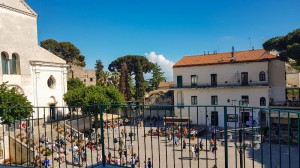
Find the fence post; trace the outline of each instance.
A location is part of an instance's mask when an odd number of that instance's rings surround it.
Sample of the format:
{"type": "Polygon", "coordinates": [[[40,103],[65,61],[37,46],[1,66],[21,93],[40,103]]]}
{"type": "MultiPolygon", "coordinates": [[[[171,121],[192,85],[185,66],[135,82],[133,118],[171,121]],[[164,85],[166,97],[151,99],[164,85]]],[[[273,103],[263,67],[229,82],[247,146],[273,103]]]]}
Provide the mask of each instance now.
{"type": "Polygon", "coordinates": [[[228,168],[228,148],[227,133],[227,108],[228,107],[224,106],[224,134],[225,146],[224,144],[225,150],[225,168],[228,168]]]}
{"type": "Polygon", "coordinates": [[[104,132],[103,117],[103,105],[100,105],[98,106],[99,108],[100,122],[101,136],[102,154],[102,165],[105,166],[106,160],[105,152],[105,148],[104,141],[105,143],[104,136],[104,132]]]}

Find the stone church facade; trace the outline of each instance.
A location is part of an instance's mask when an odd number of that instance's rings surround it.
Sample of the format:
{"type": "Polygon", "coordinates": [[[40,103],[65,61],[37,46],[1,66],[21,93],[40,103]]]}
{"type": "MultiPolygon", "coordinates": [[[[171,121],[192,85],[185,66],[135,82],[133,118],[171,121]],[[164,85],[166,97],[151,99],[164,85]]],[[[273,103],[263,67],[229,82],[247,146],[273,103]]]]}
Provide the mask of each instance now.
{"type": "MultiPolygon", "coordinates": [[[[8,82],[9,87],[13,87],[17,88],[18,92],[22,93],[27,96],[28,100],[36,107],[51,107],[46,109],[45,113],[46,117],[54,119],[58,114],[60,110],[54,107],[66,106],[63,97],[67,90],[67,66],[66,61],[49,52],[38,45],[37,21],[38,15],[28,6],[24,0],[0,0],[0,52],[1,56],[0,73],[0,83],[4,82],[8,82]]],[[[34,114],[34,118],[41,118],[45,114],[40,114],[36,111],[34,114]]]]}

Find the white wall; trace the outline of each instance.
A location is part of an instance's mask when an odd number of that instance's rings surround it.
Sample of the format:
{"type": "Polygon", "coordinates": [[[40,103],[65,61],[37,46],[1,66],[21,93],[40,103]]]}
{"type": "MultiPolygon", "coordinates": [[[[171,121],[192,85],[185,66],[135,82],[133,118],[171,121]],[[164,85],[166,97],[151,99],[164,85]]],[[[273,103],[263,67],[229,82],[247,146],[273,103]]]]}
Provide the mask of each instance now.
{"type": "MultiPolygon", "coordinates": [[[[35,106],[41,106],[48,107],[51,100],[51,96],[55,97],[57,102],[56,106],[64,106],[63,96],[67,89],[67,79],[66,77],[67,69],[66,61],[38,46],[37,27],[37,18],[13,11],[6,8],[0,7],[0,48],[0,52],[6,52],[11,60],[13,52],[18,54],[20,62],[20,75],[2,74],[2,63],[0,63],[0,83],[8,81],[9,85],[19,86],[24,92],[30,102],[35,106]],[[56,81],[56,86],[52,89],[48,88],[47,82],[48,78],[53,75],[56,81]]],[[[4,0],[0,0],[0,4],[2,4],[28,12],[31,12],[18,0],[10,1],[4,0]]]]}
{"type": "Polygon", "coordinates": [[[222,85],[239,84],[238,81],[241,77],[241,72],[248,72],[248,78],[249,84],[251,84],[250,80],[254,83],[266,83],[268,80],[268,63],[266,62],[251,62],[247,63],[224,64],[210,65],[203,66],[183,67],[179,67],[173,68],[174,78],[174,83],[176,87],[177,85],[177,76],[182,76],[183,80],[183,85],[187,85],[190,86],[191,84],[191,75],[197,75],[198,77],[198,85],[207,85],[207,86],[211,85],[211,74],[217,74],[217,81],[219,85],[222,85]],[[259,72],[264,71],[266,75],[266,81],[259,81],[259,72]],[[227,81],[227,83],[224,82],[227,81]]]}
{"type": "MultiPolygon", "coordinates": [[[[204,105],[211,105],[211,96],[218,96],[218,105],[225,106],[230,106],[234,103],[230,100],[241,100],[241,96],[246,95],[244,96],[249,96],[249,106],[256,107],[260,107],[260,98],[265,96],[266,100],[266,105],[269,105],[269,88],[266,86],[259,87],[249,87],[237,88],[239,87],[229,89],[225,88],[195,89],[196,88],[190,89],[176,89],[174,93],[174,104],[177,105],[177,92],[182,90],[184,98],[184,105],[191,105],[191,96],[197,96],[198,104],[199,106],[204,105]],[[231,101],[228,103],[228,99],[231,101]]],[[[197,123],[197,108],[193,107],[186,107],[182,109],[180,108],[175,108],[175,114],[179,117],[181,112],[183,117],[190,117],[190,118],[194,124],[197,123]]],[[[198,108],[198,124],[205,124],[205,108],[198,108]]],[[[220,108],[217,108],[216,111],[219,111],[219,126],[224,126],[224,107],[220,108]]],[[[215,111],[214,108],[208,108],[208,125],[211,124],[210,117],[210,112],[215,111]]],[[[234,108],[228,108],[228,114],[234,114],[234,108]]],[[[258,121],[258,115],[255,111],[254,116],[254,120],[258,121]]],[[[229,123],[229,126],[233,126],[235,123],[229,123]]],[[[234,105],[239,105],[237,101],[234,105]]],[[[264,106],[262,107],[268,107],[264,106]]]]}
{"type": "Polygon", "coordinates": [[[271,89],[270,92],[270,98],[271,98],[275,101],[286,101],[286,83],[285,76],[286,78],[285,69],[285,63],[279,60],[273,60],[269,62],[269,77],[270,81],[269,85],[271,89]]]}

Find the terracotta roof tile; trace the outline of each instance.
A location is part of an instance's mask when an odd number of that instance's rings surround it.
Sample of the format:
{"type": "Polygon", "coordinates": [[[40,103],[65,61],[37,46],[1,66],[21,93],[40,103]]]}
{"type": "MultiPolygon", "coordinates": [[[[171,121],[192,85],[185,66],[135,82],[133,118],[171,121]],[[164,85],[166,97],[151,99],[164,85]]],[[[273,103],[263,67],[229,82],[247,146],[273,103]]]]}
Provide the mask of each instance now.
{"type": "Polygon", "coordinates": [[[273,55],[266,51],[262,49],[258,50],[256,50],[238,51],[234,52],[234,58],[236,59],[232,59],[232,53],[230,52],[213,54],[205,55],[185,56],[180,60],[172,67],[177,67],[194,66],[203,65],[220,64],[224,64],[242,62],[250,62],[261,61],[270,59],[274,59],[278,56],[274,55],[273,55]]]}
{"type": "Polygon", "coordinates": [[[171,87],[173,84],[173,82],[160,82],[158,87],[160,88],[165,87],[171,87]]]}

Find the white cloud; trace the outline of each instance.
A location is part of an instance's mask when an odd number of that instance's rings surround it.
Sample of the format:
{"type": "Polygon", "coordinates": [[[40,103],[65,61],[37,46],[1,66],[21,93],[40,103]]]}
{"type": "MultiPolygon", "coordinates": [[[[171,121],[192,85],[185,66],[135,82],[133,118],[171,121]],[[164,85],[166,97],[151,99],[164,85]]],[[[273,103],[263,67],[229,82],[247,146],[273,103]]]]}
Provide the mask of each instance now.
{"type": "Polygon", "coordinates": [[[167,79],[167,81],[173,81],[173,70],[172,68],[174,64],[175,63],[167,59],[161,54],[155,54],[157,53],[153,51],[148,54],[149,53],[145,53],[150,62],[155,63],[157,63],[161,68],[164,73],[164,74],[167,79]]]}

